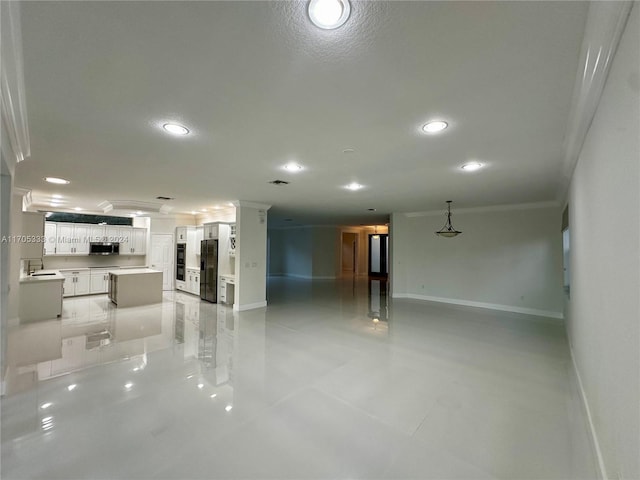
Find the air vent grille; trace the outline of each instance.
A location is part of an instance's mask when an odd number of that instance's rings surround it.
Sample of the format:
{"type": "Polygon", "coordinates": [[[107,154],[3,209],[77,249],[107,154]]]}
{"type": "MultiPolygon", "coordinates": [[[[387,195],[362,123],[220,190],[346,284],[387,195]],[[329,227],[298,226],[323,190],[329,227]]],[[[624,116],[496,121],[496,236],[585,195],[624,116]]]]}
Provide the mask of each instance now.
{"type": "Polygon", "coordinates": [[[269,182],[270,184],[279,185],[287,185],[290,183],[287,181],[285,181],[277,179],[269,182]]]}
{"type": "Polygon", "coordinates": [[[167,201],[169,200],[173,200],[175,199],[174,197],[158,196],[155,198],[159,200],[163,200],[167,201]]]}

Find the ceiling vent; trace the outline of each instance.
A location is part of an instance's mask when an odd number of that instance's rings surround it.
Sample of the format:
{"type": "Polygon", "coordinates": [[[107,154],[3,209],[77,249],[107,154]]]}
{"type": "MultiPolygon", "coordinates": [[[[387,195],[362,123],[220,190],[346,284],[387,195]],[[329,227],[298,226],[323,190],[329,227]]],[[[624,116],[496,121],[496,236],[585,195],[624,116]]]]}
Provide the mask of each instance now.
{"type": "Polygon", "coordinates": [[[157,196],[156,199],[159,200],[168,201],[176,199],[173,197],[161,196],[157,196]]]}
{"type": "Polygon", "coordinates": [[[287,185],[291,182],[276,179],[276,180],[271,181],[268,183],[275,185],[287,185]]]}
{"type": "Polygon", "coordinates": [[[103,211],[105,214],[113,211],[123,211],[127,212],[136,211],[141,211],[145,213],[156,213],[167,214],[171,211],[172,207],[155,202],[147,202],[131,200],[111,200],[102,202],[98,205],[103,211]]]}

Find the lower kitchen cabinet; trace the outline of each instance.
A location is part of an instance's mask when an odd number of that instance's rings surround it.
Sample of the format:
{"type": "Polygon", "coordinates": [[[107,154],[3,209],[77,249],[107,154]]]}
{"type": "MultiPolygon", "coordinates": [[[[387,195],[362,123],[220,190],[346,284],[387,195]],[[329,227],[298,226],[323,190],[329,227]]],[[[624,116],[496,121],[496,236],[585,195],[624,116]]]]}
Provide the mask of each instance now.
{"type": "Polygon", "coordinates": [[[185,281],[176,280],[176,290],[178,290],[193,294],[199,296],[200,294],[200,270],[196,269],[188,268],[186,270],[185,281]]]}
{"type": "Polygon", "coordinates": [[[91,275],[88,269],[86,270],[60,271],[65,278],[63,285],[63,297],[67,297],[90,294],[91,275]]]}
{"type": "Polygon", "coordinates": [[[90,294],[96,294],[107,293],[109,284],[109,270],[115,270],[112,268],[110,269],[92,269],[90,276],[90,294]]]}

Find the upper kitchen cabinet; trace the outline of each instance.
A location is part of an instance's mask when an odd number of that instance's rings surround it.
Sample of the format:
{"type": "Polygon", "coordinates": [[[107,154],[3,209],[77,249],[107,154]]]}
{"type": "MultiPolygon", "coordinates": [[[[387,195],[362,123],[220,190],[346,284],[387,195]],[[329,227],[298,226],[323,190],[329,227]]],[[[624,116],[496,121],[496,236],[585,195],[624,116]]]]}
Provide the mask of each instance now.
{"type": "Polygon", "coordinates": [[[133,247],[131,253],[135,255],[146,255],[147,234],[147,230],[144,228],[133,228],[132,231],[133,247]]]}
{"type": "Polygon", "coordinates": [[[56,254],[56,249],[57,241],[56,243],[57,231],[57,224],[52,222],[45,222],[44,229],[45,238],[44,249],[44,255],[52,255],[56,254]]]}
{"type": "Polygon", "coordinates": [[[120,227],[119,230],[120,243],[119,252],[120,255],[146,255],[146,244],[147,230],[144,228],[120,227]]]}
{"type": "Polygon", "coordinates": [[[106,236],[105,225],[90,225],[90,242],[103,242],[107,241],[106,236]]]}
{"type": "Polygon", "coordinates": [[[176,243],[187,243],[187,227],[177,227],[176,230],[176,243]]]}
{"type": "Polygon", "coordinates": [[[212,223],[208,224],[204,224],[203,227],[203,239],[207,240],[210,239],[217,239],[219,236],[219,224],[217,223],[212,223]]]}
{"type": "Polygon", "coordinates": [[[90,225],[67,223],[58,223],[56,237],[57,239],[55,251],[57,255],[89,255],[90,225]]]}

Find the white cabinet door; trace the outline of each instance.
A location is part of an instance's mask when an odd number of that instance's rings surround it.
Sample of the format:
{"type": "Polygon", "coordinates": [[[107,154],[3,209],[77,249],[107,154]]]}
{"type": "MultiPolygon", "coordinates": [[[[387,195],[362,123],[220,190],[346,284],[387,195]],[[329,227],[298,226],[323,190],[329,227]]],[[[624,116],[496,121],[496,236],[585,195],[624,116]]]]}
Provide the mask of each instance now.
{"type": "Polygon", "coordinates": [[[176,243],[186,243],[187,241],[187,228],[185,227],[177,227],[176,230],[176,243]]]}
{"type": "Polygon", "coordinates": [[[74,249],[73,253],[79,255],[88,255],[90,250],[90,225],[85,225],[75,224],[74,235],[76,240],[74,245],[74,249]]]}
{"type": "Polygon", "coordinates": [[[204,225],[204,239],[217,239],[218,237],[218,225],[216,224],[214,225],[204,225]]]}
{"type": "Polygon", "coordinates": [[[74,280],[75,276],[69,273],[65,273],[62,275],[66,278],[65,279],[63,283],[63,297],[67,297],[75,295],[74,290],[75,285],[74,280]]]}
{"type": "Polygon", "coordinates": [[[57,227],[56,223],[52,222],[45,222],[45,236],[44,251],[44,255],[52,255],[56,254],[56,241],[57,227]]]}
{"type": "Polygon", "coordinates": [[[132,236],[132,227],[119,227],[118,231],[118,235],[120,238],[119,255],[131,255],[132,253],[133,244],[131,236],[132,236]]]}
{"type": "Polygon", "coordinates": [[[105,229],[105,241],[110,242],[119,242],[119,228],[116,226],[106,226],[105,229]]]}
{"type": "Polygon", "coordinates": [[[93,294],[106,293],[108,284],[107,277],[108,279],[108,274],[104,272],[100,272],[98,273],[91,273],[90,278],[90,293],[93,294]]]}
{"type": "Polygon", "coordinates": [[[105,232],[105,227],[101,225],[92,225],[90,228],[90,232],[89,234],[91,243],[92,242],[101,242],[106,241],[105,232]]]}
{"type": "Polygon", "coordinates": [[[75,290],[75,295],[84,295],[90,293],[90,278],[91,276],[89,272],[82,272],[78,274],[77,273],[76,277],[75,290]]]}
{"type": "Polygon", "coordinates": [[[132,228],[132,237],[133,241],[132,246],[132,254],[139,255],[146,255],[146,244],[147,230],[144,228],[132,228]]]}
{"type": "Polygon", "coordinates": [[[57,225],[57,241],[56,248],[57,254],[71,254],[74,246],[73,242],[75,229],[73,224],[59,223],[57,225]]]}
{"type": "Polygon", "coordinates": [[[200,275],[199,273],[194,275],[193,286],[193,288],[192,293],[199,296],[200,294],[200,275]]]}

